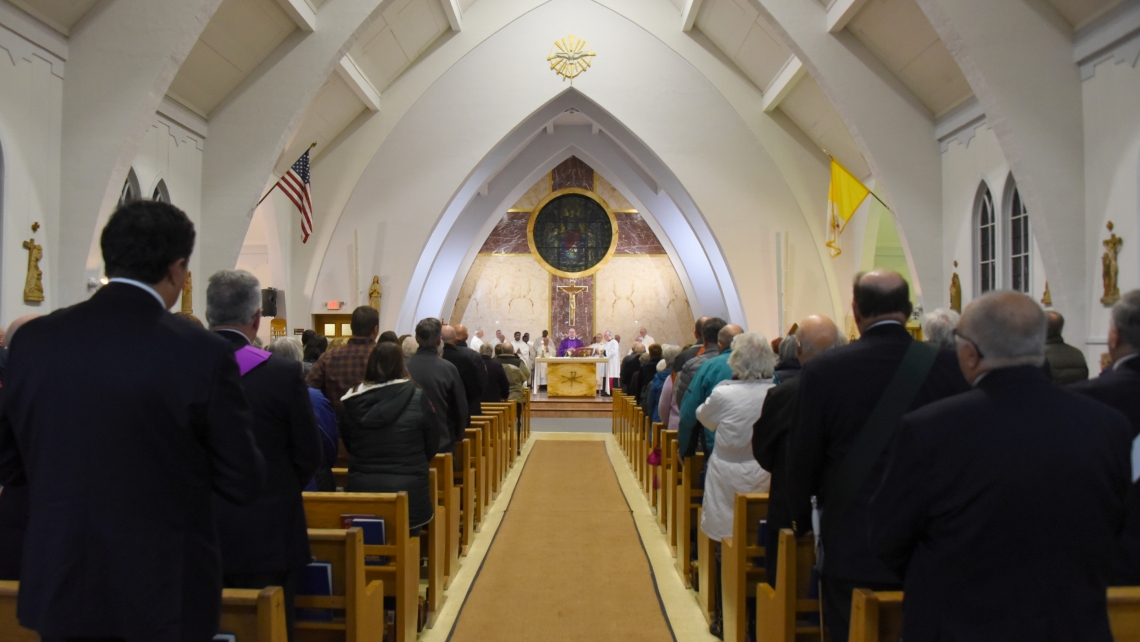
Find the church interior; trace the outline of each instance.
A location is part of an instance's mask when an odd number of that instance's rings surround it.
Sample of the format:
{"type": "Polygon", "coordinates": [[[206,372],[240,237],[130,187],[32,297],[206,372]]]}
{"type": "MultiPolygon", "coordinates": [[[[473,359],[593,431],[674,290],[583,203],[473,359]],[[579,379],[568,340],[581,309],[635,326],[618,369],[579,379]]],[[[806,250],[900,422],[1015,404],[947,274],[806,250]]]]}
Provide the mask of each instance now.
{"type": "MultiPolygon", "coordinates": [[[[689,345],[718,345],[693,331],[709,318],[775,345],[815,314],[834,322],[838,343],[857,343],[866,329],[852,285],[866,272],[898,274],[909,286],[903,326],[921,342],[926,312],[962,312],[996,292],[1019,293],[1047,315],[1057,313],[1087,375],[1112,370],[1117,302],[1140,285],[1140,0],[0,0],[0,325],[82,304],[111,286],[100,235],[119,208],[142,201],[171,204],[192,220],[196,236],[174,311],[207,320],[211,274],[238,269],[256,276],[262,296],[257,346],[314,333],[340,345],[358,335],[354,310],[371,307],[412,359],[426,318],[470,348],[506,346],[526,372],[519,394],[484,403],[431,465],[434,519],[410,537],[407,499],[358,503],[304,495],[313,561],[333,559],[327,595],[296,595],[296,624],[281,595],[265,591],[224,597],[218,641],[619,640],[839,640],[826,629],[806,528],[768,531],[768,493],[737,493],[728,514],[733,536],[717,539],[701,530],[705,452],[693,453],[642,395],[651,370],[631,394],[624,360],[672,360],[689,345]],[[333,513],[387,517],[387,541],[359,540],[333,513]],[[781,568],[765,567],[765,547],[779,539],[781,568]]],[[[904,594],[858,589],[849,640],[899,640],[904,594]]],[[[35,633],[17,624],[18,583],[0,581],[0,640],[135,639],[126,633],[35,633]]],[[[1117,602],[1140,612],[1140,589],[1107,589],[1114,639],[1140,641],[1140,623],[1112,613],[1117,602]]],[[[342,442],[336,488],[351,475],[342,442]]],[[[950,340],[984,351],[957,328],[950,340]]]]}

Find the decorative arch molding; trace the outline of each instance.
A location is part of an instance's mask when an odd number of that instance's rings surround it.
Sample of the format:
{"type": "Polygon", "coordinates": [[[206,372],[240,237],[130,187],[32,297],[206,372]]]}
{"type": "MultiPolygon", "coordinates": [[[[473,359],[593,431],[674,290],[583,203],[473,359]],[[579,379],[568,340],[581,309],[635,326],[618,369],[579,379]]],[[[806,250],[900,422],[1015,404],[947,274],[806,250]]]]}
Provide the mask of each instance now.
{"type": "Polygon", "coordinates": [[[506,209],[521,197],[532,184],[570,156],[578,156],[626,195],[660,238],[681,279],[696,315],[720,316],[744,324],[744,311],[728,265],[705,219],[675,175],[622,124],[572,87],[534,113],[484,158],[460,188],[433,231],[407,290],[398,321],[398,328],[412,327],[417,319],[429,316],[449,316],[458,292],[482,244],[506,209]],[[599,125],[597,132],[591,126],[555,127],[553,133],[543,133],[543,127],[557,115],[573,107],[599,125]]]}

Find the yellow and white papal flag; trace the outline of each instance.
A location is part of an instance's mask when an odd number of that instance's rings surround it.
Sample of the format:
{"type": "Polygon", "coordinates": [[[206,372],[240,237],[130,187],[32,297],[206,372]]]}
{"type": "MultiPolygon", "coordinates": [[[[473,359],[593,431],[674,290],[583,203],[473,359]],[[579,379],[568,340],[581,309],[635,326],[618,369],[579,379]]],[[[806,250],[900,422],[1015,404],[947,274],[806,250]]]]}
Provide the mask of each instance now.
{"type": "Polygon", "coordinates": [[[832,157],[831,162],[831,178],[828,201],[827,225],[828,229],[826,245],[830,250],[832,258],[839,256],[842,251],[838,245],[839,236],[843,231],[855,212],[870,193],[869,189],[832,157]]]}

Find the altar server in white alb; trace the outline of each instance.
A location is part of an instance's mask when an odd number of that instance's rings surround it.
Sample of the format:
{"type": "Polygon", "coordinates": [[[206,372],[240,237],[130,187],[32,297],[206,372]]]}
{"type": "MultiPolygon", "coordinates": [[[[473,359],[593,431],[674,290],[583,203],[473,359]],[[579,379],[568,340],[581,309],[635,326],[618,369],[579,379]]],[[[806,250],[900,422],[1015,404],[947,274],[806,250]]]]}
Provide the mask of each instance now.
{"type": "Polygon", "coordinates": [[[522,334],[519,330],[514,333],[514,338],[511,344],[513,346],[515,353],[519,356],[521,360],[527,364],[529,368],[533,365],[533,358],[531,354],[531,348],[526,342],[522,340],[522,334]]]}
{"type": "MultiPolygon", "coordinates": [[[[606,368],[607,364],[603,362],[595,363],[596,371],[596,391],[600,392],[604,394],[606,390],[606,368]]],[[[594,335],[593,339],[589,347],[591,351],[589,356],[599,358],[604,357],[604,350],[603,335],[599,333],[594,335]]]]}
{"type": "MultiPolygon", "coordinates": [[[[535,359],[544,358],[549,358],[555,356],[555,349],[549,335],[548,330],[543,330],[541,338],[535,341],[534,350],[535,359]]],[[[546,386],[547,382],[547,363],[544,362],[540,363],[536,362],[533,372],[534,382],[532,390],[538,391],[540,386],[546,386]]]]}
{"type": "Polygon", "coordinates": [[[480,348],[484,343],[483,336],[483,330],[480,328],[476,330],[474,337],[470,338],[468,342],[468,347],[478,353],[480,348]]]}
{"type": "Polygon", "coordinates": [[[613,388],[619,385],[621,357],[620,352],[620,345],[611,331],[606,330],[603,336],[604,340],[604,349],[605,355],[608,360],[606,365],[607,379],[606,393],[611,394],[613,388]]]}

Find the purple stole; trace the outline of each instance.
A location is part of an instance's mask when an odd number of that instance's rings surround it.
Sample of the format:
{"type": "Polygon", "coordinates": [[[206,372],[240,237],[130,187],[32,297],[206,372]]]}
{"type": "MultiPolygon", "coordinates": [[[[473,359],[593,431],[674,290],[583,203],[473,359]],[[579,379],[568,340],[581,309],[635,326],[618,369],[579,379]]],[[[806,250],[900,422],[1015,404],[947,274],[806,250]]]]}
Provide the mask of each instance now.
{"type": "Polygon", "coordinates": [[[249,345],[235,351],[234,355],[239,367],[240,376],[245,376],[248,372],[270,359],[271,353],[251,345],[249,345]]]}

